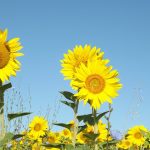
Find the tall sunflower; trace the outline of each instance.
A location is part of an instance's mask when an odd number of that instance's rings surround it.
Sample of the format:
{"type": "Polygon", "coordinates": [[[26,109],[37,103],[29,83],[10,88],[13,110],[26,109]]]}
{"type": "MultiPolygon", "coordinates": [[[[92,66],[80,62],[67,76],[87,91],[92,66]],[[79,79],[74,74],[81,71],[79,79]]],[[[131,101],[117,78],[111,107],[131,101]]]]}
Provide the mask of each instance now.
{"type": "Polygon", "coordinates": [[[9,80],[10,76],[16,76],[16,71],[20,70],[20,65],[21,65],[19,61],[16,58],[23,55],[24,54],[17,52],[22,49],[22,47],[19,41],[21,39],[17,38],[14,38],[8,41],[7,40],[8,31],[6,28],[4,31],[0,30],[0,81],[2,81],[2,83],[9,80]]]}
{"type": "Polygon", "coordinates": [[[119,95],[118,94],[117,92],[122,86],[119,82],[119,78],[117,78],[118,74],[119,73],[115,70],[114,69],[113,71],[111,66],[107,67],[102,61],[103,60],[98,60],[94,61],[88,61],[87,65],[86,65],[82,63],[79,68],[76,69],[75,77],[76,78],[71,81],[71,85],[73,89],[77,90],[78,88],[78,93],[74,94],[80,99],[83,100],[85,104],[88,102],[89,102],[94,109],[98,109],[102,103],[107,102],[112,103],[112,98],[114,98],[119,95]]]}
{"type": "Polygon", "coordinates": [[[138,146],[143,145],[145,141],[144,135],[149,131],[143,126],[135,126],[129,130],[128,133],[128,139],[134,144],[138,146]]]}
{"type": "MultiPolygon", "coordinates": [[[[100,48],[93,47],[93,49],[90,45],[86,45],[83,47],[80,45],[76,45],[74,49],[72,50],[68,50],[68,53],[66,54],[64,54],[64,58],[65,59],[61,60],[61,64],[62,68],[61,73],[64,75],[65,79],[73,79],[74,77],[75,72],[76,74],[76,68],[78,68],[82,62],[83,63],[86,65],[88,60],[93,61],[100,59],[101,60],[103,58],[104,52],[100,52],[100,48]]],[[[109,62],[109,60],[104,60],[104,62],[105,64],[109,62]]]]}

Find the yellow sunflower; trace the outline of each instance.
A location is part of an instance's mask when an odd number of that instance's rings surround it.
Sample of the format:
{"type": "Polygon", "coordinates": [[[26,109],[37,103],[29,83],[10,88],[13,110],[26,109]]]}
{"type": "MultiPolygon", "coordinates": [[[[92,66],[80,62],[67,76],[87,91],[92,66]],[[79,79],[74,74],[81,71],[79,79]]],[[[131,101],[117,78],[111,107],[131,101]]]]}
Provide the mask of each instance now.
{"type": "Polygon", "coordinates": [[[55,133],[51,131],[49,131],[47,135],[47,142],[52,144],[57,143],[59,143],[59,138],[60,138],[58,133],[55,133]]]}
{"type": "MultiPolygon", "coordinates": [[[[83,48],[80,44],[78,47],[78,45],[72,50],[68,50],[68,53],[66,54],[64,54],[64,58],[65,59],[61,60],[61,64],[62,68],[61,72],[65,77],[65,79],[73,79],[74,77],[75,72],[76,74],[76,68],[78,68],[82,62],[83,63],[86,65],[88,60],[93,61],[100,59],[102,59],[104,54],[104,52],[100,52],[100,48],[96,48],[96,47],[91,48],[91,46],[89,45],[85,45],[83,48]]],[[[104,60],[104,63],[106,64],[110,61],[108,60],[104,60]]]]}
{"type": "Polygon", "coordinates": [[[22,53],[18,53],[18,51],[22,49],[22,47],[19,41],[19,38],[14,38],[8,41],[7,42],[7,37],[8,31],[6,28],[4,31],[0,30],[0,80],[2,83],[9,80],[10,76],[16,76],[16,71],[20,70],[21,63],[20,65],[20,63],[16,58],[23,55],[22,53]]]}
{"type": "MultiPolygon", "coordinates": [[[[108,130],[106,128],[106,124],[103,124],[101,120],[98,122],[98,131],[99,135],[97,139],[99,142],[103,142],[107,140],[108,130]]],[[[111,140],[110,136],[108,140],[111,140]]]]}
{"type": "Polygon", "coordinates": [[[131,148],[132,144],[130,140],[126,139],[124,139],[118,143],[117,142],[117,146],[118,148],[127,149],[131,148]]]}
{"type": "Polygon", "coordinates": [[[62,137],[71,139],[72,138],[72,134],[70,130],[66,128],[62,130],[60,134],[61,137],[62,135],[62,137]]]}
{"type": "Polygon", "coordinates": [[[143,145],[145,141],[144,134],[145,134],[149,131],[143,126],[136,126],[132,128],[128,131],[128,139],[134,144],[138,146],[143,145]]]}
{"type": "Polygon", "coordinates": [[[78,99],[83,100],[85,104],[88,102],[89,102],[94,109],[98,109],[102,103],[106,102],[112,103],[112,98],[114,98],[119,95],[118,94],[117,92],[122,86],[119,82],[119,78],[117,78],[118,74],[119,73],[115,70],[114,69],[113,71],[111,66],[107,67],[106,66],[101,60],[97,60],[95,61],[88,61],[87,65],[86,65],[82,63],[79,68],[76,69],[75,77],[76,78],[71,81],[71,85],[73,89],[78,90],[78,91],[79,92],[74,95],[78,97],[78,99]]]}
{"type": "Polygon", "coordinates": [[[77,142],[81,144],[85,144],[87,140],[85,136],[84,135],[85,133],[83,131],[78,134],[77,135],[77,142]]]}
{"type": "Polygon", "coordinates": [[[45,132],[48,128],[48,124],[47,119],[46,121],[43,117],[39,117],[38,116],[34,117],[34,118],[30,124],[29,123],[30,132],[34,138],[37,138],[41,136],[45,135],[45,132]]]}

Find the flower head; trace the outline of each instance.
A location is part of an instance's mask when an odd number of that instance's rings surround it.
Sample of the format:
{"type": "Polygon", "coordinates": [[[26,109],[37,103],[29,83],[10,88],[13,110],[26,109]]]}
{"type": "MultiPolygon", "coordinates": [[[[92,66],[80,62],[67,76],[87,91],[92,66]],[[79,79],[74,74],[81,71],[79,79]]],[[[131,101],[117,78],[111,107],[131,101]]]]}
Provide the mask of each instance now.
{"type": "Polygon", "coordinates": [[[115,70],[112,70],[112,68],[110,65],[108,68],[102,60],[97,60],[95,61],[88,61],[87,65],[86,65],[82,63],[79,68],[76,69],[75,77],[72,81],[71,84],[72,88],[77,90],[78,88],[78,93],[75,94],[75,96],[79,99],[83,100],[85,104],[88,102],[89,102],[94,109],[98,109],[102,103],[107,102],[112,103],[112,98],[114,98],[119,95],[118,94],[117,92],[122,86],[119,82],[119,78],[117,78],[118,74],[119,73],[115,70]]]}
{"type": "MultiPolygon", "coordinates": [[[[78,68],[81,64],[82,63],[86,65],[88,61],[93,61],[98,60],[103,58],[103,54],[105,53],[101,52],[100,53],[100,48],[93,47],[93,48],[89,45],[85,45],[83,48],[80,44],[78,47],[78,45],[72,50],[68,50],[68,53],[66,54],[64,54],[64,58],[65,59],[61,60],[62,69],[61,72],[65,77],[65,79],[73,79],[76,72],[76,68],[78,68]]],[[[105,63],[109,62],[107,61],[109,60],[105,60],[105,63]]]]}
{"type": "Polygon", "coordinates": [[[127,149],[131,148],[132,144],[130,140],[126,139],[123,139],[123,140],[118,143],[117,142],[117,147],[123,149],[127,149]]]}
{"type": "Polygon", "coordinates": [[[144,135],[149,131],[143,126],[136,126],[132,128],[128,131],[128,139],[134,144],[138,146],[143,145],[145,141],[144,135]]]}
{"type": "Polygon", "coordinates": [[[32,134],[33,138],[37,138],[41,136],[45,135],[45,132],[48,128],[48,124],[47,120],[46,120],[42,117],[40,117],[36,116],[29,125],[30,130],[30,134],[32,134]]]}
{"type": "Polygon", "coordinates": [[[22,47],[19,41],[19,38],[14,38],[8,41],[7,40],[7,36],[8,32],[7,29],[3,31],[1,29],[0,32],[0,82],[2,82],[2,83],[9,80],[10,76],[16,76],[16,71],[20,70],[21,63],[20,65],[20,63],[16,58],[23,55],[24,54],[17,52],[22,49],[22,47]]]}

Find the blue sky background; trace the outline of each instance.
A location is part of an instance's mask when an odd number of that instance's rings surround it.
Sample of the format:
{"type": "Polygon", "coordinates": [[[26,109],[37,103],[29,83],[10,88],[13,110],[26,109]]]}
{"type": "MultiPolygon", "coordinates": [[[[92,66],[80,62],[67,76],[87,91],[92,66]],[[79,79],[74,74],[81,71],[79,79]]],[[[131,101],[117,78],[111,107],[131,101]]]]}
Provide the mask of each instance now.
{"type": "MultiPolygon", "coordinates": [[[[150,89],[150,79],[149,81],[150,73],[150,58],[150,1],[148,0],[115,0],[111,1],[107,0],[78,0],[74,1],[66,0],[61,1],[55,0],[28,0],[24,1],[16,0],[0,0],[0,28],[4,29],[8,27],[9,33],[9,39],[15,37],[21,37],[21,42],[24,47],[22,51],[25,55],[25,56],[19,59],[22,64],[21,72],[18,71],[17,78],[11,78],[11,82],[16,89],[20,90],[26,102],[29,87],[31,92],[32,102],[32,107],[33,115],[37,115],[39,110],[44,112],[45,114],[48,103],[51,106],[52,110],[61,97],[58,91],[67,90],[72,90],[69,86],[69,82],[63,80],[63,77],[60,73],[61,66],[59,60],[63,58],[63,54],[67,52],[68,49],[72,49],[77,44],[83,45],[88,44],[99,47],[105,52],[105,58],[111,59],[110,64],[119,71],[121,80],[123,87],[120,91],[120,96],[113,101],[113,105],[114,109],[111,120],[113,129],[125,130],[130,127],[143,124],[150,129],[149,109],[150,103],[149,93],[150,89]]],[[[67,122],[73,118],[72,111],[61,103],[57,116],[57,120],[61,122],[67,122]]],[[[91,112],[90,108],[87,106],[83,107],[82,102],[79,111],[82,114],[91,112]]],[[[104,104],[100,111],[107,110],[107,104],[104,104]]]]}

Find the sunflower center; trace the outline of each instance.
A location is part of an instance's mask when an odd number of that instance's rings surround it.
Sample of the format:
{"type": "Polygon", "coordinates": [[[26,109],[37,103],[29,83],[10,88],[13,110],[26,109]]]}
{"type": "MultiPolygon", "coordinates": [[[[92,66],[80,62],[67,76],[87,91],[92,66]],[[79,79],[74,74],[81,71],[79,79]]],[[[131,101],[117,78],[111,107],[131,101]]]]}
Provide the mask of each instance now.
{"type": "Polygon", "coordinates": [[[91,92],[97,94],[95,93],[99,93],[104,89],[105,85],[105,82],[103,78],[99,75],[95,74],[88,76],[85,82],[87,89],[91,92]]]}
{"type": "Polygon", "coordinates": [[[137,140],[138,139],[142,138],[142,134],[139,132],[138,132],[134,134],[134,136],[137,140]]]}
{"type": "Polygon", "coordinates": [[[0,43],[0,69],[4,68],[8,63],[10,58],[10,55],[9,57],[10,53],[8,49],[5,45],[0,43]]]}
{"type": "Polygon", "coordinates": [[[48,138],[48,142],[50,143],[55,142],[55,138],[51,136],[49,137],[48,138]]]}
{"type": "Polygon", "coordinates": [[[70,133],[66,130],[64,130],[64,135],[68,136],[67,135],[70,133]]]}
{"type": "Polygon", "coordinates": [[[41,126],[38,122],[34,127],[35,132],[36,131],[40,131],[41,130],[41,126]]]}
{"type": "Polygon", "coordinates": [[[131,142],[127,141],[124,143],[128,146],[131,144],[129,143],[131,142]]]}

